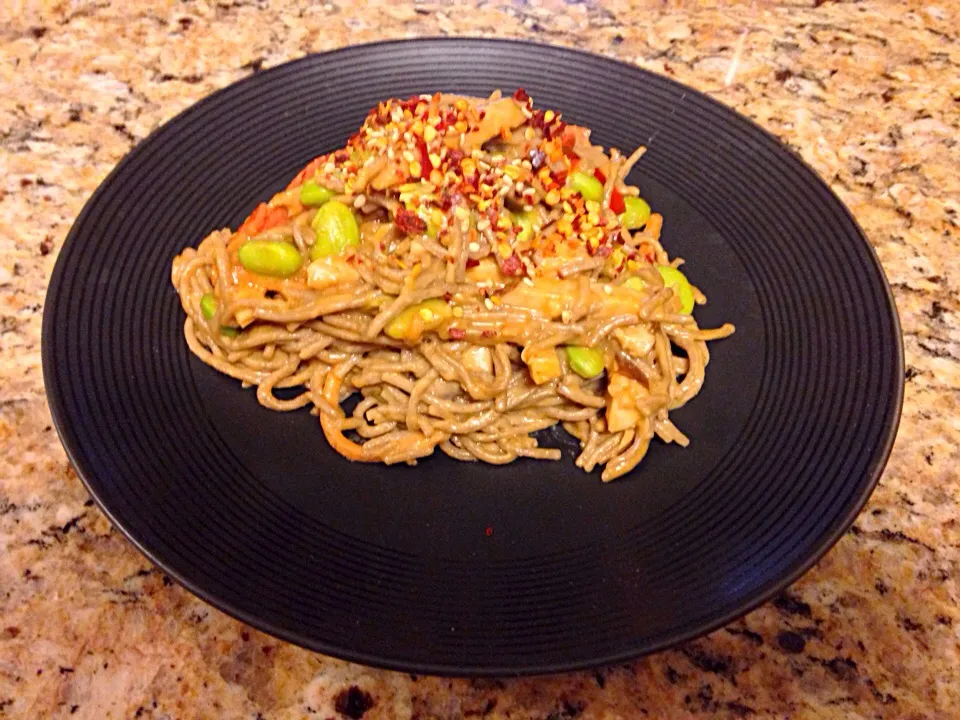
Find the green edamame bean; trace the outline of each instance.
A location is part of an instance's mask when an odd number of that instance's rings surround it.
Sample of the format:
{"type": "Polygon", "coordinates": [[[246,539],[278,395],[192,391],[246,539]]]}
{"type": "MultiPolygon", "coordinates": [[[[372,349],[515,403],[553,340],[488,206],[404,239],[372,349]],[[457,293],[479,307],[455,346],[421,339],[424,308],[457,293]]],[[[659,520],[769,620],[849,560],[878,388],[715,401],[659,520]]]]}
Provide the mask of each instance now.
{"type": "Polygon", "coordinates": [[[519,225],[521,229],[516,236],[517,242],[526,242],[532,239],[534,235],[534,215],[532,211],[530,212],[519,212],[513,214],[514,224],[519,225]]]}
{"type": "Polygon", "coordinates": [[[208,320],[213,318],[217,309],[217,302],[215,296],[211,293],[206,293],[201,297],[200,304],[201,312],[204,318],[208,320]]]}
{"type": "Polygon", "coordinates": [[[257,274],[278,277],[287,277],[299,270],[302,264],[302,258],[299,251],[295,245],[282,241],[260,240],[251,240],[241,246],[238,252],[239,261],[244,268],[257,274]]]}
{"type": "Polygon", "coordinates": [[[300,190],[299,197],[300,202],[304,205],[314,207],[320,207],[334,197],[336,193],[330,189],[320,185],[313,180],[309,180],[302,185],[300,190]]]}
{"type": "Polygon", "coordinates": [[[325,256],[341,254],[347,247],[360,245],[360,235],[358,223],[351,208],[340,201],[332,200],[322,205],[315,215],[311,225],[316,234],[316,241],[311,251],[311,259],[317,259],[325,256]]]}
{"type": "Polygon", "coordinates": [[[648,203],[643,199],[639,197],[625,196],[623,200],[625,208],[624,212],[620,216],[621,225],[630,230],[638,229],[644,226],[649,220],[651,213],[651,209],[648,203]]]}
{"type": "Polygon", "coordinates": [[[599,202],[603,200],[604,187],[602,183],[593,176],[582,172],[574,172],[569,177],[569,183],[572,188],[581,194],[584,199],[599,202]]]}
{"type": "Polygon", "coordinates": [[[227,326],[221,326],[220,329],[221,334],[227,337],[236,338],[240,333],[240,329],[235,327],[227,326]]]}
{"type": "Polygon", "coordinates": [[[693,313],[694,305],[694,295],[692,287],[688,280],[682,272],[671,266],[658,266],[658,270],[664,282],[665,286],[672,288],[679,295],[681,302],[681,312],[687,314],[693,313]]]}
{"type": "Polygon", "coordinates": [[[568,363],[572,370],[582,377],[586,379],[594,378],[604,371],[605,363],[604,355],[599,351],[591,348],[580,346],[569,345],[565,347],[568,363]]]}

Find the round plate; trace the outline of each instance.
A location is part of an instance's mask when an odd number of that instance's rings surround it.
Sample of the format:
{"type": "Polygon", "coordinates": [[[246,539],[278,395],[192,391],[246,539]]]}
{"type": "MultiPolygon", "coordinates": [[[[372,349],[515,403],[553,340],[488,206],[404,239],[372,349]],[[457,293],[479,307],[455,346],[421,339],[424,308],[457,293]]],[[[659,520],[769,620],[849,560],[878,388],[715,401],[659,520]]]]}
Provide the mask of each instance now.
{"type": "Polygon", "coordinates": [[[260,73],[212,95],[159,129],[123,160],[86,205],[61,251],[48,294],[43,329],[43,372],[56,425],[72,462],[103,511],[151,560],[204,599],[253,626],[315,650],[360,662],[417,672],[449,674],[540,673],[621,661],[697,636],[730,621],[771,596],[811,566],[849,526],[878,480],[894,439],[902,399],[903,361],[896,309],[876,257],[850,214],[813,172],[765,131],[697,91],[615,61],[565,49],[508,41],[440,39],[367,45],[313,56],[260,73]],[[595,142],[628,150],[642,143],[650,148],[630,179],[665,217],[664,243],[710,300],[697,314],[701,327],[735,322],[736,335],[714,344],[703,393],[671,417],[693,440],[687,450],[655,441],[646,459],[630,475],[607,486],[573,466],[575,443],[559,431],[544,440],[567,449],[562,463],[522,461],[504,467],[458,463],[439,453],[412,468],[351,464],[329,449],[315,418],[304,411],[281,415],[258,406],[254,393],[194,359],[182,336],[183,314],[169,278],[172,257],[216,228],[237,225],[257,202],[278,190],[311,158],[341,146],[379,100],[441,90],[474,95],[525,87],[540,107],[561,110],[567,120],[593,128],[595,142]]]}

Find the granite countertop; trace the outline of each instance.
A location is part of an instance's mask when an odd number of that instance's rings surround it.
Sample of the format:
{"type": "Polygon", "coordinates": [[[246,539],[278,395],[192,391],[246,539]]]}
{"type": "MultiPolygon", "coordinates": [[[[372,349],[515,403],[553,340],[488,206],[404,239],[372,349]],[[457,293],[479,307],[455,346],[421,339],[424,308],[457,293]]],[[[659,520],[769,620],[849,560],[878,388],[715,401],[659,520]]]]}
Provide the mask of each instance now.
{"type": "Polygon", "coordinates": [[[0,628],[0,717],[153,718],[527,718],[619,717],[952,718],[960,715],[960,339],[959,151],[955,139],[960,128],[960,1],[727,3],[725,9],[703,9],[712,3],[532,0],[401,4],[260,0],[100,2],[50,0],[0,10],[0,628]],[[286,60],[350,43],[439,33],[529,37],[613,56],[688,83],[749,115],[799,151],[852,209],[874,245],[893,286],[905,337],[907,380],[903,418],[894,451],[879,487],[852,529],[809,574],[773,601],[713,635],[643,660],[598,670],[537,679],[448,680],[375,670],[306,652],[251,629],[204,604],[153,568],[96,509],[68,464],[51,424],[40,373],[40,330],[46,286],[61,243],[83,204],[117,161],[153,128],[218,87],[286,60]]]}

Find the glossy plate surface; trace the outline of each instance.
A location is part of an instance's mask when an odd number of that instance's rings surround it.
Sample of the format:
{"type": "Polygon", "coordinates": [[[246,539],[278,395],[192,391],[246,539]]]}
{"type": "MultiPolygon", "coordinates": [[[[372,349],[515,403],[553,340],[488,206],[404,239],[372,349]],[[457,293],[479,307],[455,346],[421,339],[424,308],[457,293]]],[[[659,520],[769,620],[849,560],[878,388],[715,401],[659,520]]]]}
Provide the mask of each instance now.
{"type": "Polygon", "coordinates": [[[418,672],[461,674],[538,673],[618,661],[662,648],[713,629],[768,598],[812,565],[848,527],[878,480],[895,435],[902,400],[903,364],[897,313],[877,259],[848,211],[810,169],[766,133],[725,106],[670,80],[600,57],[528,43],[456,39],[374,44],[313,56],[260,73],[208,97],[155,132],[122,162],[88,203],[63,246],[48,293],[43,331],[44,374],[54,418],[68,454],[99,505],[146,555],[198,595],[254,626],[301,645],[356,661],[418,672]],[[192,357],[182,337],[183,314],[169,279],[172,256],[218,227],[237,225],[256,203],[278,190],[312,157],[342,145],[378,100],[440,90],[474,95],[525,87],[539,106],[561,110],[568,121],[593,127],[595,142],[628,150],[645,143],[650,149],[630,178],[665,219],[664,244],[710,301],[696,313],[701,326],[735,322],[737,335],[713,344],[705,389],[672,418],[693,440],[686,450],[656,442],[638,470],[609,486],[573,467],[574,442],[560,432],[550,438],[569,452],[561,463],[525,461],[502,467],[458,463],[438,454],[413,468],[352,465],[329,449],[316,420],[305,411],[281,415],[259,407],[253,393],[192,357]]]}

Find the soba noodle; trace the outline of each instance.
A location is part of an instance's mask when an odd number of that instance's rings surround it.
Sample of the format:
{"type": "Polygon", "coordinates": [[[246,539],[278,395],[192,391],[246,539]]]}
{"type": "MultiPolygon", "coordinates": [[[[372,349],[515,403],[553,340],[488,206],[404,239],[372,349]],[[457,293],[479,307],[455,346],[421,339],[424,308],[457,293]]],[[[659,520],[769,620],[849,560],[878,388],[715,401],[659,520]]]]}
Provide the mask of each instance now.
{"type": "Polygon", "coordinates": [[[679,271],[660,243],[662,221],[624,180],[644,149],[626,157],[591,144],[588,129],[566,124],[557,113],[535,109],[524,91],[510,97],[469,98],[437,94],[381,103],[343,149],[312,161],[286,189],[258,208],[236,232],[220,229],[173,261],[172,278],[187,316],[183,330],[189,347],[203,362],[255,389],[259,403],[281,412],[311,406],[331,447],[348,459],[362,462],[413,463],[439,449],[457,460],[505,464],[522,457],[557,461],[560,450],[540,447],[535,433],[560,424],[582,444],[576,464],[588,472],[602,465],[604,482],[625,474],[641,461],[653,436],[685,447],[689,441],[667,416],[699,393],[709,358],[706,342],[732,334],[732,325],[702,331],[691,316],[692,305],[706,300],[679,271]],[[357,393],[360,399],[348,415],[342,403],[357,393]]]}

